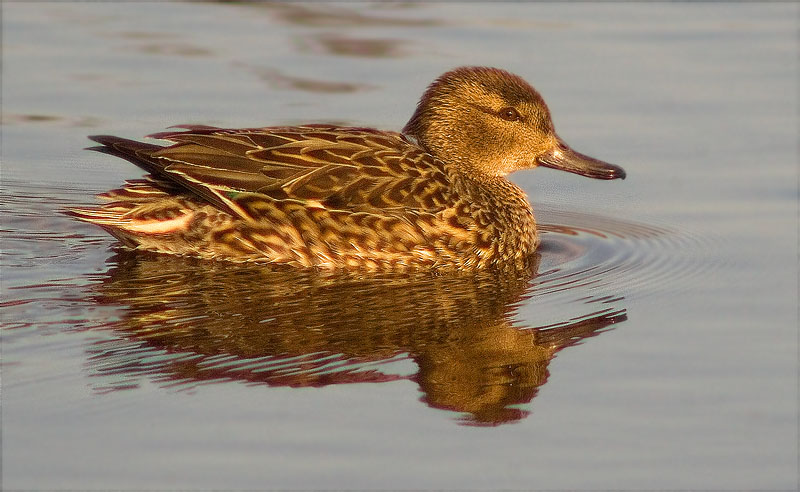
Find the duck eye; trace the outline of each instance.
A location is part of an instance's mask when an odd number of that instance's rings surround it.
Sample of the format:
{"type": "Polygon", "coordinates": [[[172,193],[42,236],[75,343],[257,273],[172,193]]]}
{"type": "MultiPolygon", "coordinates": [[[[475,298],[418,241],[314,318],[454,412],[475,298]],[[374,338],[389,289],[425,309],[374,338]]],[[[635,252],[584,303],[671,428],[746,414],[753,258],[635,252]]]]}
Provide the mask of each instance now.
{"type": "Polygon", "coordinates": [[[512,107],[507,107],[502,109],[498,112],[498,116],[507,121],[517,121],[521,119],[520,115],[516,109],[512,107]]]}

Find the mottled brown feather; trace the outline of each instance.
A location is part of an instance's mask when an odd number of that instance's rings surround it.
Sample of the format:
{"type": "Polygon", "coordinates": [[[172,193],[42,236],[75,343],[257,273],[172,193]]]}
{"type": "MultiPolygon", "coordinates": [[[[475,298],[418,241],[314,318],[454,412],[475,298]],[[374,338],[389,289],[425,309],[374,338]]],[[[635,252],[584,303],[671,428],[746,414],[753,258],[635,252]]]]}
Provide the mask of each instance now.
{"type": "Polygon", "coordinates": [[[342,127],[302,127],[235,130],[211,128],[156,134],[161,138],[173,141],[175,145],[142,147],[123,139],[96,138],[115,152],[158,176],[127,183],[125,187],[103,194],[111,202],[99,209],[74,209],[73,216],[99,224],[128,246],[180,254],[245,261],[262,261],[321,267],[358,266],[370,269],[424,268],[457,268],[469,264],[446,250],[455,245],[462,247],[476,242],[473,222],[466,219],[456,224],[442,222],[436,215],[460,199],[444,164],[417,148],[401,134],[342,127]],[[172,232],[156,229],[171,220],[184,218],[188,221],[172,232]],[[453,243],[451,235],[462,238],[453,243]]]}
{"type": "Polygon", "coordinates": [[[444,185],[449,182],[443,164],[429,154],[422,152],[401,134],[355,128],[302,126],[262,129],[232,130],[204,127],[199,134],[193,131],[161,133],[156,136],[177,143],[147,155],[145,160],[162,162],[160,172],[223,207],[229,206],[217,198],[220,194],[232,199],[232,192],[267,192],[282,191],[281,198],[326,202],[342,209],[381,209],[397,207],[434,212],[446,205],[444,185]]]}

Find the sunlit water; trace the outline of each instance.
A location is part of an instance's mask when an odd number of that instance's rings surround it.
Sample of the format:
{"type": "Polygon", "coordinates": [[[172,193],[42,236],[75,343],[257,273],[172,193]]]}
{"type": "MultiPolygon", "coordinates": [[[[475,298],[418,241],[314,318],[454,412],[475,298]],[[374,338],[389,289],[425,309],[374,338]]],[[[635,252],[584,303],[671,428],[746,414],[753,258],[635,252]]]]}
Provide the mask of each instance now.
{"type": "Polygon", "coordinates": [[[390,488],[792,489],[797,487],[797,118],[796,5],[432,5],[3,3],[2,265],[3,488],[390,488]],[[180,122],[243,126],[322,121],[399,129],[427,83],[442,72],[462,63],[507,67],[535,84],[549,103],[559,134],[578,150],[624,166],[630,176],[623,182],[597,182],[542,169],[513,176],[530,195],[544,236],[536,262],[526,274],[360,276],[263,268],[126,252],[101,230],[61,214],[66,207],[93,203],[93,196],[141,173],[121,160],[83,151],[87,134],[110,133],[134,138],[180,122]]]}

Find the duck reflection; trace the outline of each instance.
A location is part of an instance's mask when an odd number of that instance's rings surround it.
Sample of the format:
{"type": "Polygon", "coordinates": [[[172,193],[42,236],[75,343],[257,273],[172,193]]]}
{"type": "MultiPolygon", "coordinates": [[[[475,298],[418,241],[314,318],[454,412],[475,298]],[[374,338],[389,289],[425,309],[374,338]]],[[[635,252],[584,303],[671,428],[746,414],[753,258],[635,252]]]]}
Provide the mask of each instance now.
{"type": "Polygon", "coordinates": [[[91,348],[90,369],[94,375],[113,376],[116,382],[109,390],[130,388],[143,376],[162,384],[189,387],[206,382],[234,381],[275,386],[309,387],[358,382],[415,381],[424,393],[422,400],[432,407],[463,413],[462,422],[473,425],[495,425],[524,418],[529,412],[518,406],[530,402],[548,376],[548,364],[557,352],[626,319],[624,312],[605,309],[570,322],[540,327],[519,327],[511,320],[520,301],[524,300],[539,261],[526,272],[436,276],[429,273],[368,277],[293,270],[271,270],[264,267],[210,262],[121,251],[112,261],[116,264],[95,291],[98,302],[123,306],[121,319],[109,325],[118,337],[98,342],[91,348]]]}

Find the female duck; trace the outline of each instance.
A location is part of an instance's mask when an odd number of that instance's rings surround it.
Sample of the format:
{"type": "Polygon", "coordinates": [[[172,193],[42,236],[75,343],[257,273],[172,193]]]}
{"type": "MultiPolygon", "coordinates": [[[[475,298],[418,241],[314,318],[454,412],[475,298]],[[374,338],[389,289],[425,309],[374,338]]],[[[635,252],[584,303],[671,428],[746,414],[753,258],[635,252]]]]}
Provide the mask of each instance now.
{"type": "Polygon", "coordinates": [[[461,67],[441,76],[429,86],[402,133],[363,128],[319,125],[235,129],[182,125],[186,131],[166,132],[150,136],[175,142],[165,147],[109,136],[89,137],[103,145],[94,149],[127,159],[152,174],[145,179],[128,182],[123,188],[100,195],[109,202],[98,208],[72,209],[70,213],[82,220],[98,224],[130,248],[195,257],[284,264],[302,267],[382,269],[470,269],[524,265],[539,243],[532,211],[524,192],[505,178],[510,172],[542,165],[601,179],[625,178],[623,169],[573,151],[555,133],[548,108],[538,92],[516,75],[495,68],[461,67]]]}

